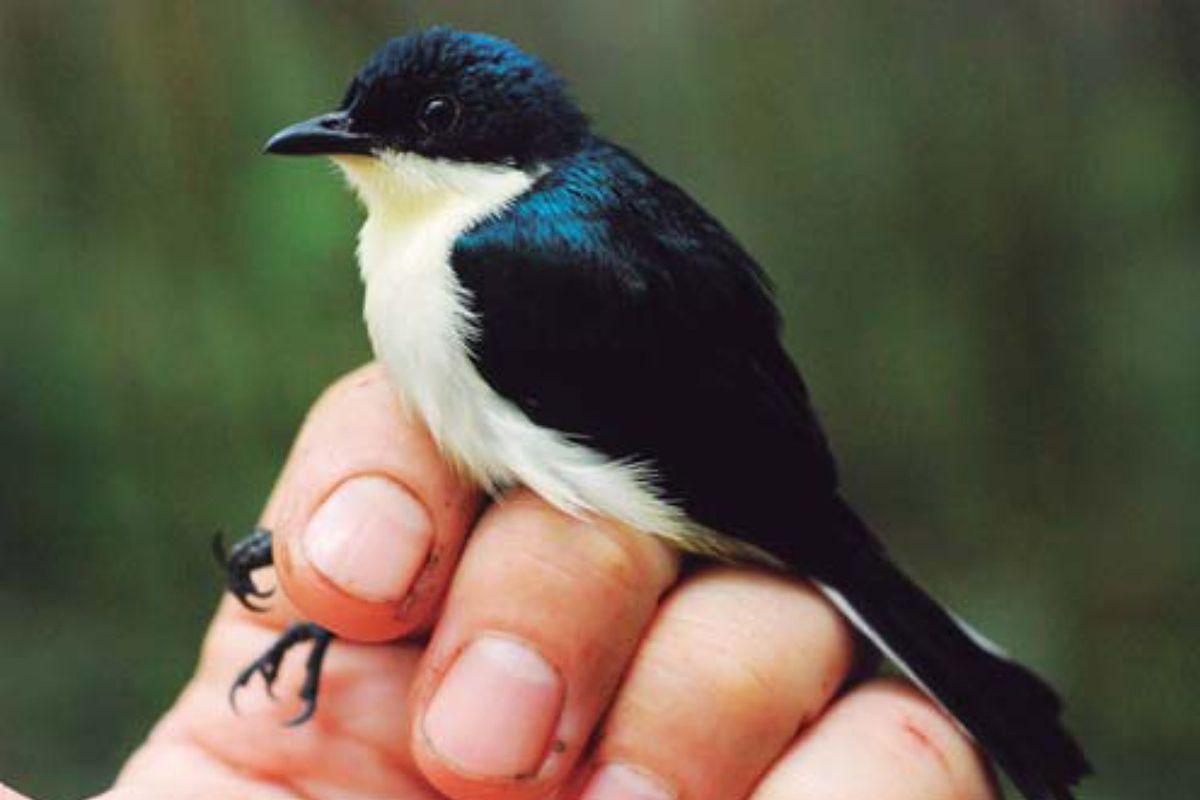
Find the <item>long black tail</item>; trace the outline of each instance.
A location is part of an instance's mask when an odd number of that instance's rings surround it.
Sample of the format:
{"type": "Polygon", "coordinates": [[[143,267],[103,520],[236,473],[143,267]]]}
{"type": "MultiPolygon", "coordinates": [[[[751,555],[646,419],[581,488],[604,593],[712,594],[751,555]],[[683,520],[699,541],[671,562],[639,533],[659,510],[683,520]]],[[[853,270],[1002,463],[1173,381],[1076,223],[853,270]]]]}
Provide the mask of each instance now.
{"type": "MultiPolygon", "coordinates": [[[[1072,800],[1071,787],[1092,771],[1080,747],[1060,723],[1061,702],[1052,689],[1029,670],[1004,656],[998,649],[951,616],[897,568],[880,548],[863,547],[848,564],[823,578],[822,590],[854,624],[959,722],[993,758],[1029,800],[1072,800]]],[[[851,526],[846,532],[861,543],[875,538],[853,511],[842,503],[836,515],[839,525],[851,526]]]]}

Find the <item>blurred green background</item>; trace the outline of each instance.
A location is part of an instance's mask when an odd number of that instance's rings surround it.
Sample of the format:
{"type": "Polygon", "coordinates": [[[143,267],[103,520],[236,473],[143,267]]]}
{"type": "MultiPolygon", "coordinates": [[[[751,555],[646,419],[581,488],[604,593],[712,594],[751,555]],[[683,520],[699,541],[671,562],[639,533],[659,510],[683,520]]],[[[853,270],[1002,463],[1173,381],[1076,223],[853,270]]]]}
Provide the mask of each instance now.
{"type": "Polygon", "coordinates": [[[1200,784],[1197,621],[1200,544],[1193,505],[1200,480],[1200,10],[1183,0],[970,2],[846,0],[791,2],[376,2],[0,0],[0,726],[0,778],[41,799],[98,792],[187,678],[221,583],[206,548],[212,531],[250,526],[308,403],[328,380],[368,358],[351,249],[360,214],[327,164],[259,158],[259,144],[280,125],[332,107],[357,64],[385,37],[422,23],[447,22],[509,36],[561,68],[602,131],[627,144],[713,209],[773,273],[788,321],[788,344],[803,366],[841,458],[847,491],[919,576],[983,629],[1052,678],[1070,700],[1070,719],[1102,771],[1085,798],[1190,798],[1200,784]]]}

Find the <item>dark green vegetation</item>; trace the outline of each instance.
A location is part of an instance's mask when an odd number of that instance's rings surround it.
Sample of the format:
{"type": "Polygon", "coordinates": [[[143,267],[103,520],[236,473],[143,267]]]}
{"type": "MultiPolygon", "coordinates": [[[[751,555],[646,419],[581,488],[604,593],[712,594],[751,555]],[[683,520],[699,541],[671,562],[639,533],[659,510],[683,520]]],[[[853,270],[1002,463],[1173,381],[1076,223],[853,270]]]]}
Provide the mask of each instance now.
{"type": "Polygon", "coordinates": [[[326,381],[367,358],[351,251],[359,212],[325,165],[258,158],[260,142],[282,124],[326,109],[383,34],[438,20],[509,36],[561,68],[603,130],[689,189],[730,226],[777,280],[792,352],[801,360],[841,459],[847,492],[915,575],[1055,682],[1071,701],[1070,719],[1101,771],[1087,798],[1189,798],[1200,781],[1200,723],[1194,701],[1200,541],[1192,507],[1200,472],[1200,11],[1181,0],[985,3],[842,1],[731,3],[524,3],[44,2],[0,2],[0,611],[0,778],[36,796],[76,796],[101,789],[187,676],[222,581],[206,550],[213,529],[249,527],[307,405],[326,381]]]}

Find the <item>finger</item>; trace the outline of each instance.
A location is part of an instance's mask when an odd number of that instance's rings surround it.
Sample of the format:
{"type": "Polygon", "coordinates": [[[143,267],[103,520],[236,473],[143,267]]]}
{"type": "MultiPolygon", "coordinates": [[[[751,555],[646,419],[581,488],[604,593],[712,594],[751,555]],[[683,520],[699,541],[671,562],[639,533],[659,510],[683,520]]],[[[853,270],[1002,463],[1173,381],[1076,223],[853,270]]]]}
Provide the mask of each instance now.
{"type": "Polygon", "coordinates": [[[615,703],[596,752],[596,770],[582,796],[587,800],[668,800],[677,796],[698,800],[743,797],[805,722],[816,717],[831,699],[849,671],[853,656],[853,638],[842,617],[810,586],[778,575],[723,568],[705,572],[681,585],[669,597],[646,636],[615,703]]]}
{"type": "Polygon", "coordinates": [[[754,793],[751,800],[801,800],[836,797],[867,797],[877,800],[985,800],[996,797],[983,758],[949,718],[929,700],[907,684],[893,680],[878,680],[863,686],[840,699],[820,721],[804,733],[772,769],[754,793]]]}
{"type": "Polygon", "coordinates": [[[0,785],[0,800],[28,800],[23,796],[18,794],[14,791],[1,784],[0,785]]]}
{"type": "Polygon", "coordinates": [[[443,461],[425,428],[403,412],[379,365],[369,365],[337,381],[317,402],[305,422],[263,516],[263,525],[273,531],[275,567],[284,591],[303,615],[345,637],[373,641],[391,639],[429,624],[455,566],[464,538],[478,510],[479,493],[443,461]]]}
{"type": "Polygon", "coordinates": [[[123,768],[116,787],[124,792],[146,787],[148,797],[175,796],[180,775],[187,775],[189,797],[376,797],[435,798],[413,766],[404,722],[408,713],[407,691],[415,674],[421,649],[413,643],[385,647],[344,643],[330,651],[322,677],[322,711],[303,727],[285,728],[280,724],[296,713],[295,696],[304,677],[304,654],[296,653],[284,660],[276,685],[280,703],[271,702],[263,692],[247,692],[240,702],[241,714],[235,718],[226,701],[231,671],[249,662],[270,644],[274,635],[254,618],[230,615],[214,624],[207,636],[196,675],[176,703],[123,768]]]}
{"type": "Polygon", "coordinates": [[[586,746],[595,723],[608,703],[660,597],[676,576],[677,562],[673,551],[657,539],[606,522],[586,522],[562,514],[527,492],[519,492],[488,512],[472,534],[414,688],[413,748],[418,765],[436,787],[453,797],[542,797],[565,777],[586,746]]]}

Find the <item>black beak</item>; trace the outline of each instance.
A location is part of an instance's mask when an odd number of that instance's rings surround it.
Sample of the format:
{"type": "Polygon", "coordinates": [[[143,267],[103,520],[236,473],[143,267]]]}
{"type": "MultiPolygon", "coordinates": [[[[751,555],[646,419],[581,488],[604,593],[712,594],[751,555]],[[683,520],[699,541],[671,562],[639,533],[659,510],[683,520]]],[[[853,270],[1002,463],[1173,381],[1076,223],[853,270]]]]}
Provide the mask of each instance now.
{"type": "Polygon", "coordinates": [[[286,127],[270,138],[264,147],[264,153],[283,155],[322,155],[353,154],[370,155],[378,145],[373,137],[367,134],[350,131],[351,121],[346,111],[336,111],[286,127]]]}

